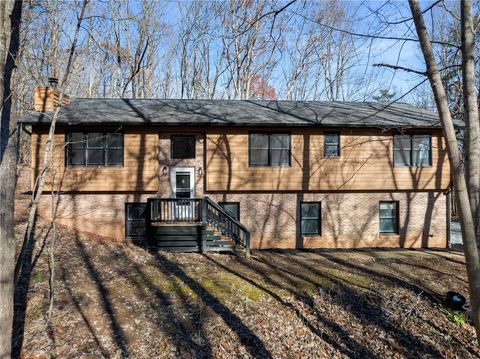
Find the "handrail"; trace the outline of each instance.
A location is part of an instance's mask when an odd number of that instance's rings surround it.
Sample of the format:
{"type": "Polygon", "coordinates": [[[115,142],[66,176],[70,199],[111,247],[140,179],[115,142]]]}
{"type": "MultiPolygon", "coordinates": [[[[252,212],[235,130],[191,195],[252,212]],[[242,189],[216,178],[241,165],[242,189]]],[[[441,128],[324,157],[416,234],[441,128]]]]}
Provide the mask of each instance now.
{"type": "Polygon", "coordinates": [[[247,257],[250,257],[250,234],[249,230],[222,207],[206,196],[202,198],[150,198],[147,200],[148,214],[148,227],[153,223],[164,223],[168,224],[177,223],[197,223],[202,222],[204,225],[209,224],[216,228],[235,242],[245,247],[247,257]]]}
{"type": "Polygon", "coordinates": [[[204,196],[205,200],[209,202],[213,207],[219,211],[238,226],[243,230],[247,232],[249,232],[249,230],[237,220],[227,212],[226,213],[225,209],[213,201],[207,196],[204,196]]]}
{"type": "Polygon", "coordinates": [[[210,199],[209,197],[205,196],[204,199],[202,218],[204,223],[211,224],[223,232],[233,240],[238,243],[244,246],[246,252],[245,254],[247,258],[250,258],[250,233],[248,229],[237,220],[228,213],[227,213],[225,209],[210,199]],[[226,227],[219,219],[216,219],[210,216],[208,208],[209,204],[211,206],[226,219],[238,229],[237,231],[231,229],[228,223],[226,227]],[[242,232],[242,237],[239,232],[242,232]]]}

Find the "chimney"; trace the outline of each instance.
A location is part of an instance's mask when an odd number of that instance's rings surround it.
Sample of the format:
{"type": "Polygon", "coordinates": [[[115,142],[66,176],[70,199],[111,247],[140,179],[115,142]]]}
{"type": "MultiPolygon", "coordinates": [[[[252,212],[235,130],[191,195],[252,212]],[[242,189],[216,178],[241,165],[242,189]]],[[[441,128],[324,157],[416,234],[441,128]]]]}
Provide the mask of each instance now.
{"type": "MultiPolygon", "coordinates": [[[[36,87],[34,91],[34,110],[38,112],[53,112],[60,105],[60,92],[57,88],[58,83],[58,79],[54,77],[49,77],[48,80],[49,86],[45,87],[36,87]]],[[[65,94],[63,100],[63,105],[70,103],[70,98],[65,94]]]]}

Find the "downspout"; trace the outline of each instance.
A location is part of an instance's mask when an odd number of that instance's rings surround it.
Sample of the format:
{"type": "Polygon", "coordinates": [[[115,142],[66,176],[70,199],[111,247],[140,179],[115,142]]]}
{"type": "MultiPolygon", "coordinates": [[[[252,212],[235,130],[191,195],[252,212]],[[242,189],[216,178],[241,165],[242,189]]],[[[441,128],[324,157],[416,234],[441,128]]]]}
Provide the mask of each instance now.
{"type": "Polygon", "coordinates": [[[17,125],[16,134],[16,147],[15,151],[16,155],[16,164],[18,165],[20,157],[20,148],[21,144],[20,143],[21,137],[21,133],[23,130],[23,125],[22,123],[18,123],[17,125]]]}
{"type": "Polygon", "coordinates": [[[450,186],[445,193],[446,195],[446,202],[447,200],[446,209],[446,213],[447,219],[446,217],[447,237],[447,248],[451,248],[451,197],[452,189],[450,186]]]}

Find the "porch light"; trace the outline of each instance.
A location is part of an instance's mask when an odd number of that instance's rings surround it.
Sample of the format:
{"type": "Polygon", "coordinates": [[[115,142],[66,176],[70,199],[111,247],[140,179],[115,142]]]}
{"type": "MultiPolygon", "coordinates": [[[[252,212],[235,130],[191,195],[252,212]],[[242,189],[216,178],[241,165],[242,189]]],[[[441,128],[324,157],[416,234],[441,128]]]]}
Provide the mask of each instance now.
{"type": "Polygon", "coordinates": [[[162,169],[162,175],[166,175],[167,173],[167,166],[163,166],[162,169]]]}
{"type": "Polygon", "coordinates": [[[203,175],[203,167],[199,166],[201,167],[198,167],[198,171],[197,172],[200,177],[203,175]]]}

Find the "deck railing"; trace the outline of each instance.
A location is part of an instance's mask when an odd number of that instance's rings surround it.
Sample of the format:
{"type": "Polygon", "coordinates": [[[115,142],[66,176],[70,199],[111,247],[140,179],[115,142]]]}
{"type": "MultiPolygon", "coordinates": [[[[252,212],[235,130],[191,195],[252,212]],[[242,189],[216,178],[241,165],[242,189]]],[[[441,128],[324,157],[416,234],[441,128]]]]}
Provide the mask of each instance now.
{"type": "Polygon", "coordinates": [[[203,198],[187,198],[183,199],[175,198],[154,198],[148,199],[148,205],[150,217],[148,220],[149,224],[153,223],[162,224],[191,223],[202,223],[217,230],[229,238],[237,244],[243,246],[246,251],[246,255],[250,257],[250,233],[247,228],[225,211],[226,210],[206,196],[203,198]]]}
{"type": "Polygon", "coordinates": [[[167,224],[182,223],[198,223],[202,222],[201,216],[202,212],[201,207],[202,203],[202,199],[194,198],[162,198],[160,199],[154,198],[152,199],[148,199],[148,203],[150,208],[150,221],[153,223],[163,223],[167,224]]]}
{"type": "Polygon", "coordinates": [[[238,244],[245,248],[247,257],[250,257],[250,233],[247,228],[225,211],[226,210],[206,196],[203,198],[202,213],[202,217],[204,223],[213,227],[220,231],[238,244]]]}

